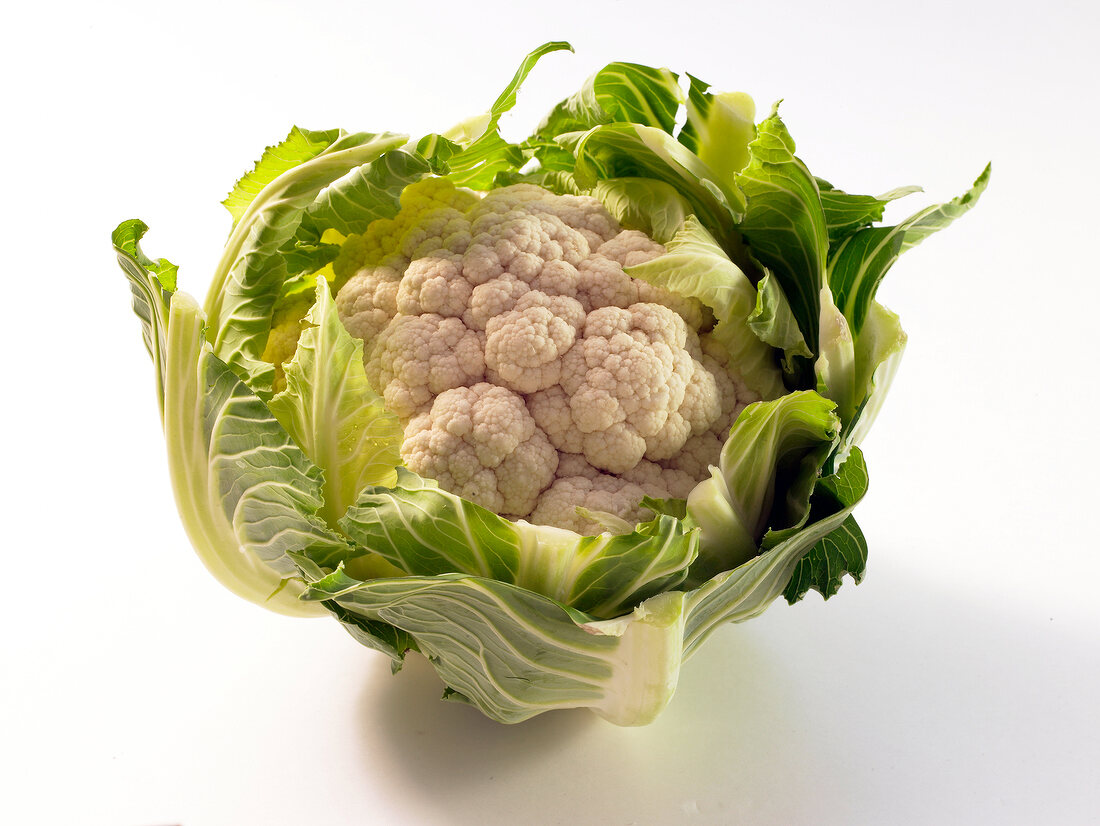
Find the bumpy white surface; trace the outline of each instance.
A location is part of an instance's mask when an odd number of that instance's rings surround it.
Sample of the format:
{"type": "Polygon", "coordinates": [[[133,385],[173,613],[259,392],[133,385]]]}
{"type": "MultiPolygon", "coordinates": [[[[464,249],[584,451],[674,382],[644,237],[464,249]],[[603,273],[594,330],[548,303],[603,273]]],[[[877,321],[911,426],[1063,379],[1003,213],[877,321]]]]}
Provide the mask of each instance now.
{"type": "Polygon", "coordinates": [[[628,276],[622,269],[658,257],[665,249],[642,233],[622,229],[595,198],[555,195],[534,186],[518,185],[491,192],[465,212],[448,207],[425,213],[397,255],[379,266],[360,269],[340,290],[336,303],[345,328],[363,340],[368,379],[406,426],[402,457],[409,469],[437,480],[445,488],[501,514],[590,533],[600,531],[598,523],[577,514],[576,507],[610,513],[631,523],[648,517],[640,497],[683,497],[716,459],[724,436],[737,412],[752,399],[697,332],[706,315],[700,303],[628,276]]]}

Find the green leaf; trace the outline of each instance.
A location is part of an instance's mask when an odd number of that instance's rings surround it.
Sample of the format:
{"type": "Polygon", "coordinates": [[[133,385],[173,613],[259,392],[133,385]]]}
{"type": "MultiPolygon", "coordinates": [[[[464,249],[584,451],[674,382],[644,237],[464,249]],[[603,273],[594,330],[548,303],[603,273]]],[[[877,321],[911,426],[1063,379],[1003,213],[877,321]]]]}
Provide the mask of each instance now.
{"type": "Polygon", "coordinates": [[[845,421],[845,428],[833,462],[838,465],[844,461],[852,447],[861,443],[879,412],[898,368],[907,342],[907,336],[901,327],[898,316],[877,302],[872,302],[861,333],[855,344],[851,381],[852,385],[852,397],[859,400],[853,412],[845,421]]]}
{"type": "Polygon", "coordinates": [[[641,506],[650,510],[655,514],[672,516],[678,519],[684,519],[687,514],[687,503],[685,499],[669,498],[658,498],[647,496],[642,496],[641,506]]]}
{"type": "Polygon", "coordinates": [[[681,583],[695,554],[697,537],[675,519],[663,515],[629,533],[583,537],[566,530],[511,521],[451,493],[400,467],[396,485],[365,490],[340,525],[358,545],[372,550],[411,575],[426,576],[463,573],[518,585],[595,616],[612,616],[646,597],[681,583]]]}
{"type": "Polygon", "coordinates": [[[355,640],[366,647],[384,654],[391,659],[391,669],[394,674],[402,667],[406,654],[410,651],[419,651],[416,641],[408,632],[384,622],[374,621],[353,613],[334,602],[324,602],[323,604],[334,616],[355,640]]]}
{"type": "Polygon", "coordinates": [[[233,217],[234,226],[242,219],[249,207],[262,190],[284,173],[324,152],[340,137],[340,130],[312,131],[293,127],[288,136],[278,144],[266,148],[252,170],[244,175],[236,184],[223,203],[233,217]]]}
{"type": "Polygon", "coordinates": [[[417,153],[424,158],[433,174],[446,175],[449,170],[448,163],[451,157],[463,151],[461,145],[438,134],[430,134],[420,139],[417,144],[417,153]]]}
{"type": "Polygon", "coordinates": [[[698,534],[678,519],[667,515],[659,515],[628,533],[605,533],[577,538],[572,532],[540,526],[521,526],[521,539],[524,544],[521,557],[522,571],[516,583],[550,596],[565,605],[597,617],[614,617],[645,599],[676,587],[683,582],[698,551],[698,534]]]}
{"type": "Polygon", "coordinates": [[[276,311],[290,302],[295,298],[311,291],[313,287],[312,276],[339,257],[340,245],[334,243],[312,242],[303,242],[295,240],[292,245],[283,249],[282,254],[288,275],[281,288],[275,306],[276,311]]]}
{"type": "MultiPolygon", "coordinates": [[[[255,391],[265,395],[271,391],[275,367],[261,358],[271,325],[272,312],[288,272],[282,251],[296,234],[305,209],[313,202],[320,190],[352,169],[373,160],[407,142],[404,135],[387,135],[330,133],[307,133],[324,136],[329,142],[315,154],[305,158],[271,180],[253,195],[230,235],[214,276],[206,302],[208,333],[214,353],[247,381],[255,391]]],[[[267,175],[256,178],[248,189],[266,179],[267,175]]]]}
{"type": "Polygon", "coordinates": [[[778,282],[769,271],[765,271],[764,276],[757,286],[756,306],[748,319],[748,326],[760,340],[777,349],[783,351],[788,365],[796,355],[807,358],[812,356],[784,293],[778,282]]]}
{"type": "MultiPolygon", "coordinates": [[[[566,41],[552,41],[543,44],[526,55],[511,80],[490,108],[490,113],[495,119],[514,108],[516,103],[518,90],[542,57],[552,52],[564,50],[574,52],[573,47],[566,41]]],[[[491,124],[491,128],[495,127],[496,119],[491,124]]]]}
{"type": "MultiPolygon", "coordinates": [[[[795,143],[775,110],[759,125],[757,137],[750,145],[751,161],[735,180],[747,197],[748,207],[740,228],[755,259],[772,272],[787,299],[804,341],[816,354],[819,319],[819,293],[824,283],[828,245],[827,225],[815,178],[794,154],[795,143]]],[[[789,373],[793,387],[806,387],[812,364],[806,359],[796,357],[789,373]]]]}
{"type": "Polygon", "coordinates": [[[656,127],[671,134],[674,128],[678,110],[683,98],[677,75],[667,69],[617,62],[609,64],[590,77],[578,92],[556,105],[535,132],[535,138],[549,141],[559,134],[587,130],[595,126],[610,123],[633,123],[656,127]]]}
{"type": "Polygon", "coordinates": [[[170,472],[181,517],[199,557],[220,582],[240,596],[279,612],[295,615],[317,615],[317,609],[298,601],[297,569],[289,553],[308,552],[314,558],[333,564],[347,555],[348,545],[316,516],[321,504],[321,471],[307,459],[259,398],[210,350],[203,337],[203,316],[193,298],[177,291],[172,297],[167,336],[164,424],[170,472]]]}
{"type": "Polygon", "coordinates": [[[869,484],[869,479],[865,461],[861,451],[854,449],[848,461],[836,473],[823,477],[819,484],[819,489],[822,494],[828,494],[840,509],[852,507],[860,501],[867,492],[869,484]]]}
{"type": "Polygon", "coordinates": [[[697,157],[664,131],[654,127],[630,124],[609,124],[596,127],[584,133],[570,133],[556,137],[559,143],[572,151],[576,159],[574,174],[579,186],[590,190],[600,180],[629,177],[651,178],[671,184],[692,206],[692,210],[711,234],[723,241],[736,235],[734,224],[743,215],[744,199],[738,190],[720,182],[715,174],[697,157]]]}
{"type": "Polygon", "coordinates": [[[946,203],[927,207],[895,226],[862,229],[848,236],[830,255],[828,263],[828,281],[837,305],[845,315],[854,335],[858,337],[881,280],[902,252],[916,245],[935,232],[949,225],[975,205],[988,185],[991,167],[987,166],[974,182],[973,186],[962,195],[946,203]]]}
{"type": "Polygon", "coordinates": [[[785,590],[801,560],[824,537],[830,535],[847,519],[850,509],[845,509],[819,519],[811,519],[805,526],[789,535],[778,544],[734,569],[719,574],[687,594],[685,609],[687,616],[684,629],[683,658],[687,659],[712,632],[726,623],[746,621],[760,615],[785,590]]]}
{"type": "Polygon", "coordinates": [[[499,722],[514,723],[554,708],[589,707],[598,714],[620,725],[641,725],[653,719],[671,698],[679,668],[683,629],[683,593],[661,594],[625,618],[598,622],[539,595],[507,583],[459,574],[359,582],[338,571],[313,584],[306,598],[333,601],[352,613],[391,624],[411,634],[450,690],[499,722]]]}
{"type": "Polygon", "coordinates": [[[363,342],[352,337],[341,323],[327,283],[322,276],[315,281],[316,301],[305,318],[311,326],[303,331],[293,359],[285,367],[287,388],[268,403],[271,411],[315,465],[324,472],[322,518],[334,526],[366,486],[391,485],[396,481],[395,466],[400,463],[401,423],[385,409],[383,400],[369,385],[363,365],[363,342]]]}
{"type": "Polygon", "coordinates": [[[567,42],[559,41],[546,43],[529,53],[524,59],[511,80],[486,113],[466,120],[442,135],[429,135],[419,141],[417,148],[437,174],[446,175],[457,185],[483,191],[492,188],[498,176],[519,170],[527,160],[519,146],[505,141],[498,132],[501,116],[514,108],[519,88],[540,59],[548,53],[561,50],[573,50],[567,42]]]}
{"type": "Polygon", "coordinates": [[[306,210],[296,238],[298,242],[318,242],[325,229],[334,229],[344,235],[363,233],[372,221],[395,216],[400,209],[400,195],[404,188],[430,173],[429,164],[420,156],[401,149],[384,153],[375,160],[357,167],[324,188],[306,210]]]}
{"type": "Polygon", "coordinates": [[[717,322],[712,334],[728,351],[731,365],[742,377],[747,387],[766,399],[775,398],[785,392],[774,349],[751,328],[749,319],[757,303],[757,291],[744,273],[724,252],[695,216],[689,216],[675,235],[666,245],[666,253],[645,263],[626,268],[629,275],[666,288],[680,295],[694,297],[712,310],[717,322]]]}
{"type": "Polygon", "coordinates": [[[860,583],[867,558],[867,546],[865,538],[854,517],[848,516],[840,526],[818,541],[810,551],[799,562],[783,595],[790,605],[802,599],[810,589],[817,590],[826,600],[839,590],[844,574],[851,574],[854,582],[860,583]]]}
{"type": "MultiPolygon", "coordinates": [[[[784,591],[784,598],[791,604],[803,598],[810,589],[817,590],[826,599],[835,594],[841,585],[844,574],[850,575],[856,584],[861,581],[866,567],[867,553],[866,540],[854,518],[848,515],[842,524],[820,539],[799,563],[784,591]]],[[[823,478],[815,492],[814,510],[819,513],[847,513],[863,498],[868,486],[867,470],[862,453],[854,447],[850,456],[837,473],[823,478]]]]}
{"type": "MultiPolygon", "coordinates": [[[[410,651],[418,650],[416,641],[408,632],[379,620],[373,620],[350,611],[334,601],[330,600],[318,603],[336,618],[350,635],[360,644],[384,654],[390,658],[392,672],[396,673],[403,666],[405,655],[410,651]]],[[[308,583],[318,582],[333,573],[333,569],[322,568],[306,554],[290,553],[289,555],[298,567],[304,581],[308,583]]],[[[335,569],[347,575],[347,567],[338,564],[335,569]]],[[[359,577],[360,582],[368,578],[364,576],[359,577]]]]}
{"type": "Polygon", "coordinates": [[[890,202],[906,195],[921,191],[921,187],[913,186],[901,187],[879,196],[853,195],[834,188],[818,177],[817,181],[822,205],[825,215],[830,246],[834,246],[848,235],[883,218],[885,206],[890,202]]]}
{"type": "Polygon", "coordinates": [[[518,146],[507,141],[494,130],[448,158],[446,163],[440,162],[443,155],[438,152],[432,157],[433,167],[457,185],[483,191],[495,187],[498,177],[520,169],[527,160],[518,146]]]}
{"type": "Polygon", "coordinates": [[[834,303],[830,290],[826,287],[822,289],[820,296],[820,321],[818,355],[815,365],[818,392],[837,402],[837,412],[846,427],[850,425],[863,398],[857,384],[857,363],[855,343],[847,319],[834,303]]]}
{"type": "Polygon", "coordinates": [[[747,166],[751,158],[750,145],[756,136],[755,117],[755,103],[749,95],[739,92],[713,94],[708,92],[709,84],[689,75],[690,83],[687,104],[687,119],[679,137],[680,142],[696,154],[725,181],[733,183],[737,174],[747,166]]]}
{"type": "Polygon", "coordinates": [[[696,585],[757,555],[766,530],[800,528],[808,516],[810,496],[822,465],[839,440],[840,423],[833,411],[835,404],[812,391],[798,391],[769,402],[751,403],[738,417],[723,448],[718,467],[692,490],[686,502],[689,520],[702,529],[699,556],[690,573],[689,585],[696,585]]]}
{"type": "Polygon", "coordinates": [[[150,260],[141,250],[140,242],[149,227],[137,218],[121,222],[111,235],[118,262],[131,285],[132,309],[141,322],[144,343],[153,361],[158,405],[163,421],[164,409],[164,393],[167,325],[169,301],[176,288],[177,267],[165,259],[150,260]]]}
{"type": "Polygon", "coordinates": [[[176,289],[178,267],[165,259],[151,259],[141,251],[140,242],[148,230],[148,226],[139,219],[131,219],[120,223],[112,233],[112,242],[116,251],[135,261],[141,269],[145,271],[148,277],[155,278],[155,284],[162,294],[165,301],[176,289]]]}
{"type": "Polygon", "coordinates": [[[664,181],[646,178],[617,178],[597,182],[591,194],[599,200],[624,228],[641,231],[659,243],[666,244],[673,238],[693,209],[690,204],[671,184],[664,181]]]}
{"type": "Polygon", "coordinates": [[[437,484],[403,468],[397,468],[396,483],[365,489],[340,523],[343,530],[356,543],[377,553],[409,574],[424,575],[459,572],[505,581],[516,581],[519,569],[519,534],[515,524],[490,511],[440,488],[437,484]]]}
{"type": "Polygon", "coordinates": [[[306,549],[321,559],[343,558],[348,548],[345,541],[331,533],[315,515],[320,506],[320,471],[309,463],[260,401],[205,344],[203,315],[192,297],[174,291],[176,267],[163,260],[153,261],[142,254],[138,245],[147,228],[139,220],[122,223],[113,236],[120,263],[134,291],[134,304],[157,370],[157,382],[172,481],[183,524],[201,560],[218,580],[236,594],[278,612],[298,616],[315,616],[320,612],[297,599],[303,590],[291,577],[297,572],[288,554],[306,549]]]}
{"type": "MultiPolygon", "coordinates": [[[[703,137],[707,130],[707,119],[714,96],[709,92],[710,84],[686,72],[689,81],[686,99],[685,121],[677,137],[680,142],[688,149],[698,155],[703,137]]],[[[753,136],[756,131],[753,127],[753,136]]]]}

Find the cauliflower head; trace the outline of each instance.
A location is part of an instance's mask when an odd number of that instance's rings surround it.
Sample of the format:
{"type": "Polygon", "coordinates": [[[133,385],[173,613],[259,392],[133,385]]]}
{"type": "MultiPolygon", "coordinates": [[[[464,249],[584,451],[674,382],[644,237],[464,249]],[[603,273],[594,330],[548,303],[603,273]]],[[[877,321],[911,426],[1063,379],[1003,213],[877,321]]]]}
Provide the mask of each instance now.
{"type": "MultiPolygon", "coordinates": [[[[512,185],[479,196],[440,178],[427,178],[403,190],[400,213],[346,239],[333,266],[337,310],[345,329],[363,342],[366,377],[405,428],[401,456],[408,469],[437,481],[443,488],[503,515],[592,534],[607,527],[599,520],[635,522],[652,517],[641,498],[684,498],[715,462],[733,419],[755,397],[707,339],[709,314],[700,302],[630,276],[623,269],[659,257],[666,249],[641,232],[623,229],[595,197],[558,195],[529,184],[512,185]]],[[[292,323],[287,319],[271,349],[286,358],[292,323]]]]}

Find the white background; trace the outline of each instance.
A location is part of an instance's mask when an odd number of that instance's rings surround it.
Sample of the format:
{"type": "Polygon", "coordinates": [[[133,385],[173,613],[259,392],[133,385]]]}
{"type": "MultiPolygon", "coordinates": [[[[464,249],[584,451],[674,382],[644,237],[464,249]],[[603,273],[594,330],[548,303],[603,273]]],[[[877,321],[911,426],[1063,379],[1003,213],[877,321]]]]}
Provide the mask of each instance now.
{"type": "Polygon", "coordinates": [[[4,523],[0,687],[0,819],[12,824],[237,824],[661,824],[1100,823],[1100,644],[1097,409],[1098,212],[1096,6],[1090,2],[872,2],[437,4],[222,2],[23,4],[5,13],[0,49],[4,117],[2,190],[4,523]],[[433,132],[487,108],[527,50],[548,39],[572,40],[577,54],[551,54],[535,72],[508,127],[516,137],[603,63],[617,58],[687,70],[721,88],[751,91],[763,111],[776,98],[811,170],[850,191],[874,193],[916,182],[927,190],[900,203],[893,217],[962,192],[990,159],[994,180],[978,209],[901,260],[879,293],[910,331],[910,345],[890,400],[866,446],[873,486],[858,514],[872,549],[865,583],[721,630],[685,668],[676,698],[654,725],[620,730],[585,712],[559,712],[508,728],[438,699],[442,686],[419,658],[391,678],[386,659],[359,647],[333,622],[284,619],[242,602],[216,584],[191,553],[171,499],[148,359],[108,239],[117,221],[140,216],[151,226],[144,250],[179,263],[182,289],[202,295],[230,222],[219,202],[238,175],[292,126],[433,132]]]}

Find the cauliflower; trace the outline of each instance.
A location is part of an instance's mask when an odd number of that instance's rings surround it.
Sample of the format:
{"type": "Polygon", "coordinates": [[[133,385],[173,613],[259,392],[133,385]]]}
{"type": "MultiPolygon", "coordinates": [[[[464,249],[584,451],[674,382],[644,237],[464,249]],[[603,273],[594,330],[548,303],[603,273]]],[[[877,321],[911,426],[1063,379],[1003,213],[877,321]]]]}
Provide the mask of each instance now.
{"type": "Polygon", "coordinates": [[[604,513],[632,523],[651,517],[640,498],[683,498],[716,461],[726,432],[751,395],[706,337],[709,314],[700,302],[629,276],[623,269],[659,257],[666,249],[641,232],[623,229],[594,197],[556,195],[528,183],[511,186],[478,197],[438,177],[405,187],[397,216],[372,222],[363,235],[347,237],[334,264],[337,312],[345,328],[363,343],[367,379],[406,429],[400,455],[409,469],[436,480],[443,488],[509,517],[591,533],[600,532],[600,524],[577,511],[604,513]]]}
{"type": "Polygon", "coordinates": [[[537,60],[570,44],[552,41],[530,52],[490,110],[445,132],[421,135],[292,129],[284,141],[268,148],[225,198],[234,223],[203,306],[176,287],[177,267],[142,252],[143,221],[123,221],[111,236],[152,361],[172,480],[183,521],[202,561],[228,589],[266,608],[299,617],[331,612],[357,641],[401,663],[410,649],[426,654],[454,698],[509,724],[553,708],[588,707],[619,725],[646,724],[668,703],[682,662],[722,623],[755,617],[780,595],[793,602],[812,589],[829,598],[846,574],[859,581],[868,549],[851,512],[868,488],[860,442],[880,407],[907,340],[896,316],[874,300],[878,284],[899,253],[960,217],[988,185],[988,166],[965,194],[890,226],[876,226],[888,202],[912,187],[877,198],[837,190],[804,167],[777,109],[757,124],[751,98],[715,92],[693,76],[685,112],[682,74],[620,62],[596,72],[579,94],[560,102],[526,140],[512,144],[498,127],[537,60]],[[615,112],[614,120],[577,133],[577,100],[583,110],[615,112]],[[539,179],[566,196],[527,184],[495,188],[501,181],[539,179]]]}

